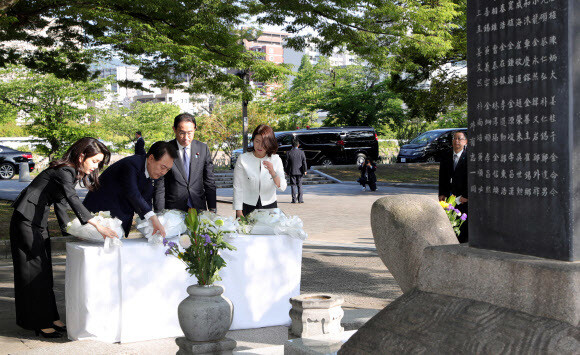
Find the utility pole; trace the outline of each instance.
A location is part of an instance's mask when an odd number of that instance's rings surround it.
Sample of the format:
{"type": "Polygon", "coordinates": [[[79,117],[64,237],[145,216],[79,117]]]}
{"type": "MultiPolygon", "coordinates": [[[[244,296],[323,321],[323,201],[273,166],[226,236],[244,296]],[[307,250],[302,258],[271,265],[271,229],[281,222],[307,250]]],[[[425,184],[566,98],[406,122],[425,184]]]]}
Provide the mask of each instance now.
{"type": "MultiPolygon", "coordinates": [[[[248,146],[248,100],[242,95],[242,126],[243,148],[243,153],[247,152],[248,146]]],[[[240,70],[235,74],[239,77],[244,81],[244,84],[247,88],[249,81],[249,74],[247,70],[240,70]]]]}

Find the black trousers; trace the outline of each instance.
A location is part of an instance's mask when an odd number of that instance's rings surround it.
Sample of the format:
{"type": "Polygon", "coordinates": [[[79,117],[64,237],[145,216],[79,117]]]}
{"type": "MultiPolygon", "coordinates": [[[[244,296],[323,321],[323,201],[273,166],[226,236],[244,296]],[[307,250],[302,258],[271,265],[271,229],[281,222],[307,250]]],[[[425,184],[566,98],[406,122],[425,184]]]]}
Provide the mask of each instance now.
{"type": "Polygon", "coordinates": [[[272,203],[264,206],[263,207],[261,203],[261,199],[260,196],[255,207],[254,206],[243,203],[242,210],[243,215],[246,216],[253,211],[257,209],[272,209],[277,208],[277,200],[272,203]]]}
{"type": "Polygon", "coordinates": [[[51,256],[51,247],[47,229],[34,225],[15,210],[10,225],[10,235],[11,247],[14,269],[14,281],[16,316],[16,323],[21,327],[29,330],[50,328],[55,320],[60,319],[56,304],[55,295],[53,289],[53,274],[51,256]]]}
{"type": "Polygon", "coordinates": [[[293,202],[303,202],[302,181],[302,175],[290,175],[289,178],[291,187],[292,201],[293,202]],[[296,197],[296,193],[297,191],[297,195],[296,197]]]}

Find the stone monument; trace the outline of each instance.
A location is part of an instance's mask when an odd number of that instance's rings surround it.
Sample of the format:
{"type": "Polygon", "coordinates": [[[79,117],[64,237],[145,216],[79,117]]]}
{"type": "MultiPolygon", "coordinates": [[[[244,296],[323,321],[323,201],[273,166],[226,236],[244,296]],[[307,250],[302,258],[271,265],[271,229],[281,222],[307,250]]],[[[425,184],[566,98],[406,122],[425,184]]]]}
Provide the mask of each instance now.
{"type": "MultiPolygon", "coordinates": [[[[575,94],[580,94],[580,9],[574,0],[470,0],[467,9],[468,49],[468,97],[469,144],[467,149],[469,178],[469,245],[426,246],[422,252],[416,286],[384,309],[355,333],[339,352],[344,354],[427,353],[544,353],[577,354],[580,348],[580,179],[575,172],[580,170],[580,118],[580,108],[575,94]]],[[[375,235],[375,239],[392,237],[385,235],[375,235]]]]}

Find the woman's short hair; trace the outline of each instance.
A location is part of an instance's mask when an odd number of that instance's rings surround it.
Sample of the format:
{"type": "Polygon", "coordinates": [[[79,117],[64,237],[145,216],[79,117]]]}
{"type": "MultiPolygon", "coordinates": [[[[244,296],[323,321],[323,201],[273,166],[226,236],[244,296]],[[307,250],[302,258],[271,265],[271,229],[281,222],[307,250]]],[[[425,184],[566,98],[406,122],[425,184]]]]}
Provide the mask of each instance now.
{"type": "Polygon", "coordinates": [[[58,168],[64,166],[74,167],[77,172],[77,177],[81,177],[81,185],[92,191],[99,187],[98,175],[100,170],[109,163],[110,157],[110,152],[104,144],[95,138],[89,137],[85,137],[80,139],[70,146],[63,156],[59,159],[51,162],[49,165],[50,168],[58,168]],[[91,174],[85,174],[82,178],[79,171],[82,163],[87,159],[88,159],[100,153],[104,154],[103,160],[99,163],[98,168],[94,170],[91,174]]]}
{"type": "Polygon", "coordinates": [[[273,130],[269,125],[259,124],[253,132],[251,140],[253,141],[257,135],[261,135],[263,142],[264,149],[266,150],[266,154],[270,157],[271,155],[276,153],[278,148],[278,143],[273,130]]]}

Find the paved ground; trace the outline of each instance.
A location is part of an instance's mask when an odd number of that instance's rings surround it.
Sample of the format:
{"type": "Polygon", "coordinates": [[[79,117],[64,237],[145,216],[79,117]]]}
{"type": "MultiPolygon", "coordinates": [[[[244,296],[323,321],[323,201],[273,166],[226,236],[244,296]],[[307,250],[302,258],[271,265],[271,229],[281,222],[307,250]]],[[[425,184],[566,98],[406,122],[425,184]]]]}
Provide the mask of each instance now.
{"type": "MultiPolygon", "coordinates": [[[[309,237],[304,245],[301,292],[328,292],[345,296],[346,318],[358,317],[367,318],[383,307],[401,294],[400,289],[375,252],[369,220],[372,203],[378,198],[397,194],[426,195],[436,198],[436,191],[431,189],[398,188],[381,186],[377,192],[362,192],[358,185],[353,184],[305,185],[305,204],[291,204],[290,190],[278,195],[279,207],[288,214],[301,216],[309,237]]],[[[0,354],[76,354],[80,353],[101,354],[173,354],[178,350],[173,339],[124,344],[107,344],[91,341],[73,342],[66,340],[50,341],[34,337],[32,333],[19,329],[14,323],[13,288],[12,267],[9,261],[0,262],[0,354]]],[[[271,346],[283,344],[287,337],[287,327],[271,327],[259,329],[231,332],[227,335],[239,341],[237,351],[266,347],[264,353],[280,353],[280,347],[275,351],[271,346]]],[[[66,255],[55,257],[55,290],[61,315],[64,319],[64,268],[66,255]]],[[[15,181],[0,181],[0,199],[13,199],[26,184],[15,181]]],[[[232,189],[218,189],[218,198],[223,201],[231,201],[232,189]]],[[[218,212],[223,215],[233,214],[231,204],[221,202],[218,206],[218,212]]]]}

